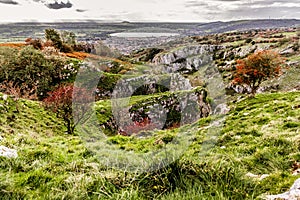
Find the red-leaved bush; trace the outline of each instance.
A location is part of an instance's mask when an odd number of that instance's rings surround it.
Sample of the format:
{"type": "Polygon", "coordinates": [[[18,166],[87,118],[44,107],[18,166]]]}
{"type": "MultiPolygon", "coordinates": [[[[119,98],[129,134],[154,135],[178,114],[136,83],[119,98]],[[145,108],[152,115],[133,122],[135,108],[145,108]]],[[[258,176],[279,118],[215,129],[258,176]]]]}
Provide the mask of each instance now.
{"type": "Polygon", "coordinates": [[[234,83],[237,84],[246,85],[250,87],[252,95],[254,95],[262,82],[268,79],[277,77],[281,75],[281,69],[284,63],[284,59],[276,52],[269,50],[263,50],[257,52],[250,55],[246,58],[242,60],[237,60],[237,65],[236,69],[234,73],[234,83]]]}
{"type": "Polygon", "coordinates": [[[151,122],[151,119],[147,117],[146,117],[142,119],[144,120],[138,121],[134,121],[133,124],[128,125],[124,127],[121,128],[124,128],[120,131],[118,132],[122,135],[124,135],[126,136],[138,133],[139,132],[145,130],[143,131],[150,130],[154,130],[158,126],[151,122]]]}
{"type": "Polygon", "coordinates": [[[86,119],[90,106],[89,106],[93,101],[92,95],[86,89],[73,86],[72,84],[66,84],[64,85],[60,85],[55,91],[48,93],[49,96],[43,100],[44,105],[49,109],[56,113],[59,118],[63,119],[64,123],[67,128],[67,132],[70,134],[74,133],[75,128],[81,120],[86,119]]]}

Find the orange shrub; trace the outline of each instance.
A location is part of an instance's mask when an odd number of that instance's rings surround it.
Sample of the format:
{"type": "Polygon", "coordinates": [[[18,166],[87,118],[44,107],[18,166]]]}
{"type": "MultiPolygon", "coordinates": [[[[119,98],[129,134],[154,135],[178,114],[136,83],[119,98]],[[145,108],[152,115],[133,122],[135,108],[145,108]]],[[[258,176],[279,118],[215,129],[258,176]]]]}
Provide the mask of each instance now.
{"type": "Polygon", "coordinates": [[[0,43],[0,46],[9,47],[16,48],[20,48],[27,45],[25,44],[27,43],[0,43]]]}
{"type": "Polygon", "coordinates": [[[250,55],[246,58],[242,60],[238,60],[236,69],[234,73],[234,83],[237,84],[245,85],[249,86],[253,95],[254,95],[262,82],[270,78],[277,77],[281,75],[281,68],[284,63],[284,59],[276,52],[269,50],[264,50],[256,52],[250,55]]]}

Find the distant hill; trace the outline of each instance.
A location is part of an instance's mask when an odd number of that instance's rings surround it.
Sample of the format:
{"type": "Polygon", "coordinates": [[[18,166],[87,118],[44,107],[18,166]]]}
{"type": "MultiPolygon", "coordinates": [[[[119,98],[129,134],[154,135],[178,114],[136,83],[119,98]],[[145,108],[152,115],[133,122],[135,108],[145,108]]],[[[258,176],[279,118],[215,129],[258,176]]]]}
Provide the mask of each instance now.
{"type": "Polygon", "coordinates": [[[222,33],[232,31],[252,30],[255,29],[269,29],[278,28],[295,27],[299,27],[300,25],[300,20],[294,19],[263,19],[261,20],[244,20],[236,21],[222,22],[220,21],[207,23],[199,25],[193,30],[193,29],[189,30],[186,34],[189,35],[193,35],[197,34],[201,35],[203,34],[222,33]]]}
{"type": "Polygon", "coordinates": [[[152,30],[163,30],[180,33],[182,37],[187,36],[200,35],[216,33],[222,33],[230,31],[242,30],[261,29],[288,27],[300,27],[300,20],[294,19],[266,19],[264,20],[246,20],[223,22],[219,21],[206,23],[167,23],[169,22],[162,23],[152,22],[154,23],[144,22],[132,22],[128,23],[127,21],[115,23],[105,23],[102,21],[89,21],[69,22],[47,23],[39,23],[33,22],[4,24],[0,24],[0,41],[4,42],[15,41],[22,41],[29,37],[36,37],[37,34],[43,33],[43,30],[50,27],[61,30],[67,30],[75,32],[78,36],[78,40],[104,40],[108,38],[111,33],[124,32],[131,32],[145,30],[145,32],[152,30]]]}

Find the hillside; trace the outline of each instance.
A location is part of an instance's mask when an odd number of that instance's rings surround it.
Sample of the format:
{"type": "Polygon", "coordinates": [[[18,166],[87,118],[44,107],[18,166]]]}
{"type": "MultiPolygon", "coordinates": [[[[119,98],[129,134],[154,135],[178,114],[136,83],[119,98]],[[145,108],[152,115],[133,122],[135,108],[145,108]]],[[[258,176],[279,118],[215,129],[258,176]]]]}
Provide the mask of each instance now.
{"type": "MultiPolygon", "coordinates": [[[[300,94],[299,90],[300,56],[299,30],[295,27],[253,30],[253,22],[236,23],[215,22],[225,33],[198,35],[166,42],[151,48],[145,48],[133,51],[129,54],[121,54],[115,49],[110,49],[102,43],[95,47],[95,54],[74,51],[63,52],[48,41],[41,41],[41,47],[35,48],[33,44],[8,43],[0,44],[0,146],[8,148],[17,154],[10,157],[0,156],[0,199],[225,199],[263,199],[267,195],[286,192],[299,177],[300,164],[299,139],[300,121],[300,94]],[[262,83],[255,96],[249,97],[249,87],[233,84],[233,74],[239,59],[243,59],[255,52],[268,49],[278,52],[280,56],[285,57],[285,65],[279,78],[272,78],[262,83]],[[93,113],[80,122],[74,132],[68,134],[64,118],[59,116],[57,109],[48,109],[46,99],[62,87],[74,84],[78,87],[82,87],[88,91],[92,90],[94,102],[89,105],[93,113]],[[252,30],[242,31],[240,23],[252,30]],[[231,26],[241,31],[228,32],[231,26]]],[[[71,105],[66,111],[73,110],[71,117],[76,124],[76,113],[86,109],[76,110],[77,100],[88,101],[89,96],[84,99],[76,99],[74,93],[71,105]]],[[[60,92],[63,100],[65,94],[60,92]]],[[[83,89],[82,96],[86,95],[83,89]]]]}
{"type": "MultiPolygon", "coordinates": [[[[261,94],[252,99],[244,99],[230,106],[231,110],[226,118],[226,122],[212,148],[205,154],[201,156],[201,146],[206,129],[211,119],[206,119],[185,127],[193,136],[193,142],[184,155],[169,166],[158,171],[146,173],[137,176],[108,168],[100,164],[96,156],[86,148],[82,140],[77,136],[65,135],[58,119],[46,112],[35,102],[20,99],[15,103],[12,99],[1,100],[1,104],[9,106],[9,112],[1,110],[1,121],[2,137],[1,144],[17,150],[19,156],[15,159],[0,157],[1,161],[1,193],[2,199],[18,199],[22,198],[45,199],[141,199],[151,198],[160,199],[192,199],[200,197],[204,199],[254,199],[263,194],[275,194],[286,191],[299,176],[292,176],[293,163],[299,161],[299,125],[300,103],[299,92],[290,92],[286,93],[261,94]],[[255,178],[247,177],[247,172],[259,175],[267,174],[271,176],[261,180],[255,178]],[[16,112],[16,106],[22,108],[21,112],[16,112]]],[[[117,136],[110,138],[114,145],[127,151],[142,151],[153,148],[163,148],[166,137],[174,137],[180,129],[155,133],[155,138],[145,139],[129,138],[125,136],[117,136]],[[154,142],[158,140],[162,140],[162,145],[154,142]]]]}

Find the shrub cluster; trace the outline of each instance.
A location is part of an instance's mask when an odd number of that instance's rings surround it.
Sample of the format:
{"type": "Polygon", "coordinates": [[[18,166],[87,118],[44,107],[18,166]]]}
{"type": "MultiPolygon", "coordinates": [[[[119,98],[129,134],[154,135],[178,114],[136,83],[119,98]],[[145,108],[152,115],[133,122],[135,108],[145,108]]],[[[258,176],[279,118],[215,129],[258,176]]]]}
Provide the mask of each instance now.
{"type": "Polygon", "coordinates": [[[90,107],[90,103],[93,102],[93,98],[85,88],[81,88],[73,86],[73,84],[70,83],[66,84],[62,84],[58,86],[55,90],[48,93],[49,96],[43,100],[45,107],[51,110],[56,113],[57,117],[62,118],[67,129],[67,134],[73,134],[76,126],[89,114],[88,112],[90,107]],[[76,110],[73,112],[74,108],[76,110]]]}
{"type": "Polygon", "coordinates": [[[277,77],[281,75],[281,68],[284,64],[284,59],[276,52],[269,50],[262,50],[264,51],[259,51],[250,55],[246,58],[242,60],[237,60],[237,64],[236,69],[234,73],[234,83],[249,86],[251,90],[252,95],[254,95],[262,82],[270,78],[277,77]]]}
{"type": "Polygon", "coordinates": [[[53,47],[59,51],[65,53],[70,53],[74,51],[81,51],[89,53],[94,49],[94,46],[90,44],[82,43],[77,43],[76,39],[76,35],[72,32],[66,31],[62,31],[60,34],[57,30],[53,29],[45,29],[45,41],[39,38],[35,39],[31,38],[27,38],[25,41],[27,45],[32,45],[35,49],[42,50],[48,47],[53,47]]]}
{"type": "Polygon", "coordinates": [[[42,99],[46,97],[48,92],[52,90],[54,86],[62,82],[72,81],[75,77],[78,67],[78,63],[64,57],[58,56],[48,56],[30,46],[26,46],[19,50],[14,48],[6,47],[0,47],[0,83],[2,86],[2,92],[10,94],[10,87],[19,88],[20,95],[18,96],[22,97],[28,95],[33,96],[35,95],[38,99],[42,99]]]}

